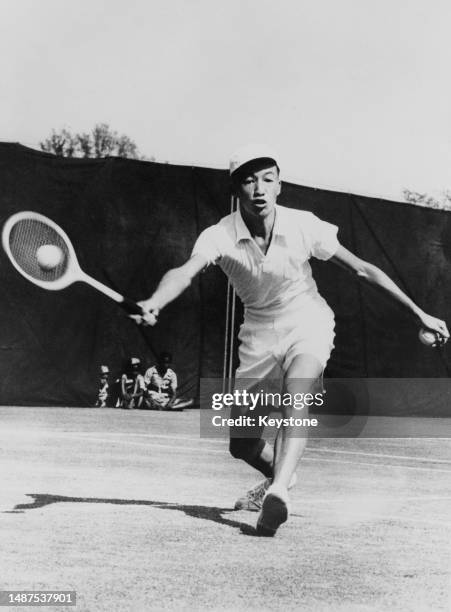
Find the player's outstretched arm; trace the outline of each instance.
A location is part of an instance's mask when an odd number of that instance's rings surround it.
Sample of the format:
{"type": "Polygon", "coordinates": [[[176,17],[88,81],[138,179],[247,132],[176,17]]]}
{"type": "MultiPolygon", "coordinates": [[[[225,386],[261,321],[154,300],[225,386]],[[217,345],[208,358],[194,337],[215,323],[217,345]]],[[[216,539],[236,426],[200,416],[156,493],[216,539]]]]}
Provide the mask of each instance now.
{"type": "Polygon", "coordinates": [[[331,260],[331,261],[352,272],[356,273],[359,278],[371,284],[384,290],[395,299],[407,307],[421,322],[422,326],[439,334],[442,343],[446,342],[450,336],[446,323],[442,320],[427,314],[412,300],[381,270],[377,267],[359,258],[341,245],[331,260]]]}
{"type": "Polygon", "coordinates": [[[191,257],[187,262],[178,268],[174,268],[165,273],[155,291],[147,300],[138,301],[138,305],[143,309],[143,315],[134,315],[130,316],[139,324],[148,325],[155,325],[159,312],[168,304],[174,300],[185,290],[189,287],[192,281],[207,265],[207,261],[202,255],[196,254],[191,257]]]}

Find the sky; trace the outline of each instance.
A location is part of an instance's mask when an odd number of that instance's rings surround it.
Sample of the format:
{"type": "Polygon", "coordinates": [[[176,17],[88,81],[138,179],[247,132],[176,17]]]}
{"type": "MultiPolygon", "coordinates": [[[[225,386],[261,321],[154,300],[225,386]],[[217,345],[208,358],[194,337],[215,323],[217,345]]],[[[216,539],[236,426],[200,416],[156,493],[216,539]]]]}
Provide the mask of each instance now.
{"type": "Polygon", "coordinates": [[[88,131],[100,121],[133,139],[143,155],[172,163],[225,168],[232,151],[247,143],[267,143],[279,153],[283,178],[300,184],[402,201],[402,188],[435,194],[451,187],[451,2],[445,0],[81,0],[0,0],[0,139],[36,147],[54,129],[68,128],[74,131],[88,131]]]}

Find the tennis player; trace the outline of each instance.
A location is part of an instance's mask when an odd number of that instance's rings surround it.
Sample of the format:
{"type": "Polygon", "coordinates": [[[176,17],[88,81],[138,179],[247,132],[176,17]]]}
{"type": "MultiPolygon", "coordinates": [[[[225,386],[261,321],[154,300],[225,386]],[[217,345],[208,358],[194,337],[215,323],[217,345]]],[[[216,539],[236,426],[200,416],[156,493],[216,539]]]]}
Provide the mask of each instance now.
{"type": "MultiPolygon", "coordinates": [[[[180,295],[191,283],[195,276],[210,265],[217,264],[227,275],[244,305],[244,321],[239,334],[239,366],[236,372],[236,382],[239,387],[241,381],[263,381],[269,377],[279,376],[283,386],[283,392],[291,395],[311,392],[325,367],[334,344],[334,314],[317,289],[309,262],[310,257],[331,261],[348,269],[360,278],[384,290],[413,313],[422,326],[437,333],[439,343],[445,343],[450,336],[445,322],[424,312],[380,269],[358,258],[340,244],[337,238],[337,227],[320,219],[310,212],[286,208],[275,203],[281,191],[278,157],[266,145],[250,145],[236,152],[229,161],[232,187],[240,203],[239,209],[202,232],[195,243],[191,258],[181,266],[166,272],[152,297],[139,303],[144,315],[133,318],[140,324],[155,325],[160,310],[180,295]]],[[[265,476],[266,480],[239,500],[236,507],[261,509],[257,524],[257,533],[267,536],[274,535],[279,526],[287,520],[289,512],[288,490],[295,478],[295,471],[306,445],[307,437],[299,434],[299,428],[288,426],[279,429],[274,449],[259,434],[243,438],[231,436],[230,451],[234,457],[242,459],[265,476]]],[[[302,416],[293,406],[283,406],[284,416],[302,416]]]]}

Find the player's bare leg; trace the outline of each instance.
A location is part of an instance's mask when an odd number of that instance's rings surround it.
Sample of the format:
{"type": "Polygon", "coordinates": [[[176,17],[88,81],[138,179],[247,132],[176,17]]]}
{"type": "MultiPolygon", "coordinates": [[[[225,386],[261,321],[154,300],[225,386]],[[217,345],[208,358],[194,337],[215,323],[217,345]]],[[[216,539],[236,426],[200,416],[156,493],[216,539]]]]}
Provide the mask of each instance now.
{"type": "MultiPolygon", "coordinates": [[[[245,456],[240,457],[253,467],[259,470],[266,478],[248,491],[235,502],[235,510],[240,510],[259,511],[261,510],[264,497],[268,488],[272,483],[274,472],[274,448],[268,443],[263,441],[264,445],[262,450],[256,461],[251,461],[245,456]]],[[[295,485],[297,480],[296,473],[294,473],[290,481],[288,488],[290,489],[295,485]]]]}
{"type": "MultiPolygon", "coordinates": [[[[235,502],[235,510],[261,511],[263,499],[267,489],[271,484],[273,475],[274,453],[273,447],[265,441],[257,439],[247,440],[246,446],[249,449],[257,445],[260,450],[259,455],[254,459],[246,455],[246,450],[243,446],[243,451],[240,458],[259,471],[266,477],[261,481],[249,490],[235,502]]],[[[231,450],[236,458],[238,455],[232,448],[238,446],[231,441],[231,450]]]]}
{"type": "MultiPolygon", "coordinates": [[[[235,504],[235,510],[241,510],[260,511],[262,507],[264,497],[269,486],[273,483],[275,460],[275,451],[272,445],[263,440],[263,427],[258,430],[253,426],[250,434],[253,438],[235,438],[231,432],[230,451],[233,457],[241,459],[265,476],[265,480],[261,481],[242,496],[238,498],[235,504]]],[[[272,411],[271,407],[264,405],[259,405],[253,414],[254,418],[257,414],[265,415],[269,415],[272,411]]],[[[293,471],[288,486],[289,489],[295,485],[297,480],[295,471],[293,471]]],[[[279,435],[276,441],[279,451],[282,445],[283,436],[279,435]]],[[[232,416],[239,416],[241,409],[235,408],[232,416]]],[[[291,371],[297,376],[297,370],[292,366],[291,371]]],[[[284,382],[284,391],[289,392],[284,382]]],[[[293,386],[294,379],[289,384],[293,386]]]]}
{"type": "MultiPolygon", "coordinates": [[[[288,487],[307,444],[308,430],[295,426],[284,426],[279,431],[275,445],[274,468],[273,482],[267,491],[257,525],[258,532],[262,535],[273,536],[280,525],[288,519],[288,487]]],[[[291,364],[286,374],[284,385],[284,393],[289,393],[292,397],[298,393],[311,393],[318,378],[321,374],[323,368],[317,358],[311,355],[297,355],[291,364]]],[[[293,405],[284,407],[284,417],[308,418],[308,408],[297,409],[293,405]]]]}
{"type": "MultiPolygon", "coordinates": [[[[308,429],[293,426],[291,427],[282,427],[279,431],[275,445],[274,474],[273,484],[287,488],[307,444],[308,429]]],[[[284,385],[284,393],[288,393],[292,397],[299,393],[312,393],[317,380],[322,372],[323,368],[317,358],[311,355],[303,354],[294,358],[286,374],[284,385]]],[[[284,417],[308,418],[308,406],[298,410],[293,406],[286,406],[284,412],[284,417]]]]}

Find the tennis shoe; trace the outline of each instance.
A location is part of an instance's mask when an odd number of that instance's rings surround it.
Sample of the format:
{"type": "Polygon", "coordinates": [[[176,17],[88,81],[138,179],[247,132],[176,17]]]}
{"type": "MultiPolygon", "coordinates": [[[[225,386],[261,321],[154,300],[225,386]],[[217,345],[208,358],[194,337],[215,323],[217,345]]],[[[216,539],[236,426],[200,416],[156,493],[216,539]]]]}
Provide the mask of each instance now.
{"type": "Polygon", "coordinates": [[[236,501],[234,509],[239,510],[256,511],[256,512],[260,511],[262,507],[263,499],[267,490],[271,483],[271,479],[267,478],[259,483],[236,501]]]}
{"type": "MultiPolygon", "coordinates": [[[[244,510],[257,512],[261,511],[264,497],[268,488],[271,484],[272,480],[268,478],[259,483],[236,501],[234,508],[236,510],[244,510]]],[[[297,475],[295,472],[292,477],[288,488],[290,489],[295,486],[297,479],[297,475]]]]}
{"type": "Polygon", "coordinates": [[[288,491],[280,487],[270,486],[267,491],[263,501],[261,513],[258,518],[256,530],[259,536],[269,537],[273,537],[280,526],[287,521],[289,513],[289,508],[288,491]]]}

